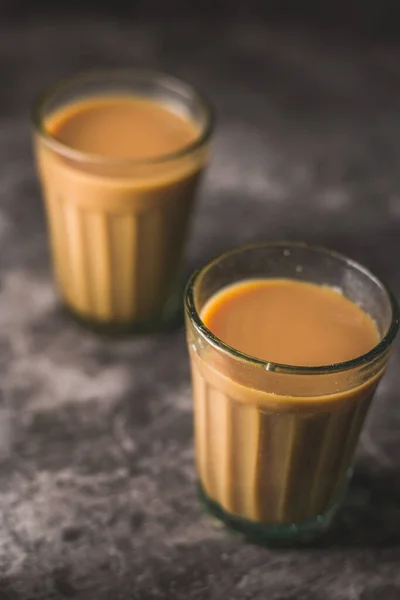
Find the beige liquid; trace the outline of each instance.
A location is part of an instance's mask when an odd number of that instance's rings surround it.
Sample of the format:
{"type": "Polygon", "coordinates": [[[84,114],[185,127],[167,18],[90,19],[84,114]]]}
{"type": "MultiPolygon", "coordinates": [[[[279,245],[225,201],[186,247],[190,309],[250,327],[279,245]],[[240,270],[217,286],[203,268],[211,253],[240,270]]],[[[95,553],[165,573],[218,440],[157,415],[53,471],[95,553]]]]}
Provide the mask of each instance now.
{"type": "MultiPolygon", "coordinates": [[[[300,523],[323,513],[340,500],[361,427],[380,375],[346,392],[335,392],[340,375],[316,376],[314,394],[308,379],[306,395],[302,392],[303,380],[295,375],[273,375],[262,369],[252,385],[243,385],[243,375],[222,355],[213,361],[205,360],[192,350],[192,365],[194,396],[196,453],[199,477],[206,494],[228,512],[252,520],[267,523],[300,523]],[[275,393],[268,387],[271,380],[275,389],[290,387],[290,394],[275,393]],[[321,395],[321,377],[326,379],[326,394],[321,395]]],[[[263,360],[301,366],[320,366],[353,359],[371,350],[380,341],[377,328],[369,316],[344,296],[328,288],[295,280],[249,280],[226,288],[212,298],[202,310],[201,317],[205,325],[220,339],[237,350],[263,360]]]]}
{"type": "Polygon", "coordinates": [[[67,105],[47,117],[44,125],[47,132],[63,145],[62,149],[38,136],[37,143],[38,162],[47,208],[55,274],[62,295],[67,305],[80,316],[94,321],[116,323],[145,322],[168,310],[168,301],[177,286],[190,213],[192,208],[195,188],[206,158],[206,148],[162,161],[160,157],[178,153],[195,142],[201,132],[194,122],[175,113],[160,102],[141,97],[121,95],[93,97],[67,105]]]}

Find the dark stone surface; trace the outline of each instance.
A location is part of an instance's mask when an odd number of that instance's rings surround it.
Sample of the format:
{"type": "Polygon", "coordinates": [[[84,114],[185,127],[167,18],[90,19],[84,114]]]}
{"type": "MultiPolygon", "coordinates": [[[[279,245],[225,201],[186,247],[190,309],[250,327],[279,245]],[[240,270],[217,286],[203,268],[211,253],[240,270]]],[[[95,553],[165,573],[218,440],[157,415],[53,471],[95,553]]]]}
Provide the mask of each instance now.
{"type": "Polygon", "coordinates": [[[400,598],[400,453],[399,352],[395,353],[387,377],[382,383],[360,445],[355,479],[347,502],[332,532],[317,546],[300,550],[268,550],[246,544],[211,525],[196,503],[193,461],[189,370],[182,330],[162,338],[140,338],[110,343],[78,328],[60,312],[52,286],[43,214],[30,151],[28,109],[36,92],[55,78],[92,65],[144,64],[170,70],[193,81],[208,93],[218,109],[219,123],[213,164],[206,181],[188,253],[188,271],[223,249],[254,239],[301,239],[337,248],[368,264],[400,294],[400,48],[393,43],[349,38],[339,35],[247,24],[225,25],[119,22],[81,18],[0,26],[0,349],[0,599],[143,599],[356,600],[400,598]]]}

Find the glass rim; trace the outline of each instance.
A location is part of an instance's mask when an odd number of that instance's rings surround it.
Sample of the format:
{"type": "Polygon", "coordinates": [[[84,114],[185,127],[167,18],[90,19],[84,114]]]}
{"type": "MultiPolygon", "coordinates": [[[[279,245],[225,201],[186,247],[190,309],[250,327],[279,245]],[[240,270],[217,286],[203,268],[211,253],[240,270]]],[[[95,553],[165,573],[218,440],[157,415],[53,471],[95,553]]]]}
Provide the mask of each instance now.
{"type": "Polygon", "coordinates": [[[141,166],[165,163],[182,158],[196,151],[209,141],[214,128],[214,110],[209,100],[192,85],[183,79],[161,71],[137,67],[116,68],[90,69],[62,79],[45,88],[39,95],[34,103],[31,112],[31,122],[36,133],[53,149],[60,154],[75,161],[109,165],[126,165],[141,166]],[[198,135],[193,141],[176,151],[145,159],[110,157],[94,153],[87,153],[76,149],[58,140],[45,129],[42,111],[45,105],[58,92],[66,91],[76,85],[107,76],[116,77],[132,77],[132,81],[140,78],[159,82],[160,84],[175,90],[182,90],[190,93],[200,105],[205,115],[205,123],[198,135]]]}
{"type": "Polygon", "coordinates": [[[184,304],[189,318],[198,332],[210,345],[237,360],[268,371],[292,375],[327,375],[350,370],[371,363],[389,349],[396,336],[399,326],[399,309],[396,299],[388,286],[368,269],[356,261],[339,252],[322,247],[300,242],[285,242],[266,242],[247,244],[220,254],[209,262],[205,266],[194,271],[187,283],[184,295],[184,304]],[[210,269],[226,257],[245,251],[262,247],[267,248],[285,248],[289,249],[302,248],[324,255],[328,255],[345,263],[348,267],[360,271],[384,290],[389,300],[392,313],[390,325],[386,333],[378,343],[366,353],[350,360],[326,365],[310,366],[293,365],[259,359],[238,350],[227,344],[211,332],[203,322],[196,308],[194,298],[194,291],[200,277],[204,276],[210,269]]]}

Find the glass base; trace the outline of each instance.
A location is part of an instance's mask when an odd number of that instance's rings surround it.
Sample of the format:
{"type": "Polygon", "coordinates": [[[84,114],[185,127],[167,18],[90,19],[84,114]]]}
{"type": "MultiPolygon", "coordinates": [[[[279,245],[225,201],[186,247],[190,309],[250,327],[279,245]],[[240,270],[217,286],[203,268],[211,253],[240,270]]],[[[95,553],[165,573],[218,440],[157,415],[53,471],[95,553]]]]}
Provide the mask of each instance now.
{"type": "Polygon", "coordinates": [[[220,505],[209,497],[205,492],[203,488],[199,482],[198,487],[198,494],[200,502],[210,515],[234,534],[238,534],[248,540],[262,545],[271,546],[292,546],[302,544],[306,544],[316,539],[325,533],[330,526],[340,504],[336,504],[323,514],[301,523],[286,523],[268,524],[249,520],[225,511],[220,505]]]}
{"type": "Polygon", "coordinates": [[[63,307],[64,311],[80,325],[98,334],[110,337],[121,337],[136,334],[148,334],[167,333],[176,329],[183,325],[183,313],[182,296],[181,292],[175,295],[170,300],[161,312],[141,321],[105,321],[96,319],[89,316],[83,315],[64,302],[63,307]]]}

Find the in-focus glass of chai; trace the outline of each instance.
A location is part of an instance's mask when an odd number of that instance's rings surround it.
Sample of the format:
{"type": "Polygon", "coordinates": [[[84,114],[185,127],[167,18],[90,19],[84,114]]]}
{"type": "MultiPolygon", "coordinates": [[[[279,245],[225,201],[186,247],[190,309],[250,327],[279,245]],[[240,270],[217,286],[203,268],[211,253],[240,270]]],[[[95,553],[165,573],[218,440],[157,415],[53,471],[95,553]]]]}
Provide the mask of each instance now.
{"type": "Polygon", "coordinates": [[[245,247],[224,254],[193,275],[186,288],[185,303],[188,345],[191,363],[194,408],[195,449],[200,495],[208,510],[224,524],[248,537],[265,543],[307,541],[319,535],[328,528],[343,499],[352,471],[353,457],[361,429],[378,383],[384,372],[399,323],[397,305],[390,291],[364,267],[337,253],[301,244],[272,243],[245,247]]]}
{"type": "Polygon", "coordinates": [[[34,108],[34,137],[37,162],[46,208],[55,278],[63,303],[79,319],[102,330],[117,331],[156,331],[170,325],[181,306],[181,271],[185,244],[197,186],[208,157],[212,126],[212,115],[207,101],[192,87],[183,81],[160,73],[137,69],[110,69],[82,74],[62,82],[45,92],[34,108]]]}

